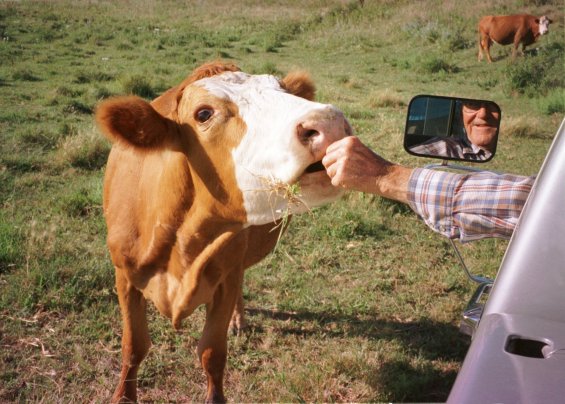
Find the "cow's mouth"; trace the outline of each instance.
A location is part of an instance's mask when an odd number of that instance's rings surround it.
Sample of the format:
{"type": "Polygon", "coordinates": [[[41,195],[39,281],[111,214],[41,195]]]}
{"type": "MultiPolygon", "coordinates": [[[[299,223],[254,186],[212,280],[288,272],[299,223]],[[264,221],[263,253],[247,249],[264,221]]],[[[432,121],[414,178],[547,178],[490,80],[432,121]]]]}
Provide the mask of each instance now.
{"type": "Polygon", "coordinates": [[[310,165],[305,169],[304,173],[312,173],[325,170],[325,168],[322,163],[321,160],[310,165]]]}

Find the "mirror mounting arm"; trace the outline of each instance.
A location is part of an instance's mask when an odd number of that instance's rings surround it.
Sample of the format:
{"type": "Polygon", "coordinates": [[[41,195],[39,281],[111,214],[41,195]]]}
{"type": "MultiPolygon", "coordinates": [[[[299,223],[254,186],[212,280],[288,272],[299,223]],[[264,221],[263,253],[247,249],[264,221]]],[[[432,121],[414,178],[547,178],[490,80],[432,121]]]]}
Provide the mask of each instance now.
{"type": "Polygon", "coordinates": [[[467,276],[470,280],[479,284],[487,283],[492,285],[493,281],[492,279],[472,274],[467,267],[459,250],[455,243],[452,239],[449,239],[450,243],[455,251],[460,263],[464,270],[467,276]]]}

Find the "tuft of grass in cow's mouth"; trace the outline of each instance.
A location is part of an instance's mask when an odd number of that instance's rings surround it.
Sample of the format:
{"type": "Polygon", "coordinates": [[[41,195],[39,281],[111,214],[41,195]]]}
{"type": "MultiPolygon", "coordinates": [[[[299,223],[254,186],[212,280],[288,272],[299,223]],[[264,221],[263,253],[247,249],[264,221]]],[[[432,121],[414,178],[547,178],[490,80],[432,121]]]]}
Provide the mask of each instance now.
{"type": "Polygon", "coordinates": [[[314,163],[310,165],[306,168],[304,172],[307,173],[312,173],[325,170],[325,168],[320,159],[320,161],[314,163]]]}
{"type": "Polygon", "coordinates": [[[287,201],[287,205],[285,209],[281,210],[273,210],[273,221],[275,225],[271,231],[279,229],[279,233],[277,239],[274,249],[275,251],[279,243],[283,233],[288,223],[291,214],[292,206],[302,205],[306,206],[301,197],[301,189],[299,183],[289,184],[274,178],[263,177],[262,179],[269,193],[269,200],[271,200],[271,196],[276,196],[281,197],[287,201]],[[281,217],[277,218],[278,214],[281,217]]]}

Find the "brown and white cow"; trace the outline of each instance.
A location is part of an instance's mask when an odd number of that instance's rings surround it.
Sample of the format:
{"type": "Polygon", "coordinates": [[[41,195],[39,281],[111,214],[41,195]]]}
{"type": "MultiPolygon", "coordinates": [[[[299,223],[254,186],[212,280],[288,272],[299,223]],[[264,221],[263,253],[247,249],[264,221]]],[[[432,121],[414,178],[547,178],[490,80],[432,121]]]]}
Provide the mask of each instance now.
{"type": "Polygon", "coordinates": [[[227,352],[227,330],[234,307],[240,296],[244,269],[264,258],[274,247],[279,233],[272,228],[287,213],[301,213],[312,207],[333,201],[340,195],[319,163],[330,143],[351,134],[351,128],[341,112],[332,106],[314,102],[314,85],[305,73],[291,73],[281,80],[269,75],[248,75],[232,65],[213,63],[199,67],[184,81],[150,103],[132,96],[106,100],[97,109],[96,118],[102,131],[113,143],[106,169],[104,188],[104,213],[108,229],[107,242],[115,268],[116,282],[123,323],[121,374],[112,401],[136,401],[137,370],[151,346],[146,317],[146,300],[152,301],[160,312],[171,319],[175,328],[200,305],[206,304],[206,320],[197,351],[208,380],[206,402],[224,402],[223,377],[227,352]],[[281,185],[300,184],[300,195],[290,201],[281,185]]]}
{"type": "Polygon", "coordinates": [[[538,17],[526,14],[518,15],[494,16],[488,16],[482,17],[478,24],[479,38],[479,45],[478,60],[481,61],[483,57],[483,50],[485,50],[488,62],[491,63],[490,47],[493,41],[499,44],[504,45],[513,44],[512,59],[515,59],[519,45],[522,44],[522,54],[526,47],[534,43],[541,36],[548,32],[549,25],[552,21],[546,16],[538,17]]]}

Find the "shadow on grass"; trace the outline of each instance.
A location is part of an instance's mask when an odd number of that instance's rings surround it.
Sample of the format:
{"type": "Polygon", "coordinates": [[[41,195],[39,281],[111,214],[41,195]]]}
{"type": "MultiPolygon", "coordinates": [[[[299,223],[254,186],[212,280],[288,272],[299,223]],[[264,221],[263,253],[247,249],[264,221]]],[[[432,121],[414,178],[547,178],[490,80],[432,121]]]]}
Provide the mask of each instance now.
{"type": "MultiPolygon", "coordinates": [[[[284,327],[278,330],[283,334],[289,334],[306,336],[317,334],[321,332],[331,337],[337,338],[361,336],[373,339],[391,339],[403,341],[406,346],[417,351],[427,359],[436,359],[440,357],[446,359],[461,359],[460,354],[466,350],[469,344],[468,338],[459,332],[458,328],[450,324],[425,320],[406,322],[389,321],[380,319],[359,319],[359,317],[343,314],[332,314],[309,312],[297,312],[279,311],[250,307],[246,307],[246,312],[252,316],[260,316],[284,322],[284,327]],[[305,322],[317,323],[319,328],[312,330],[305,330],[299,326],[294,327],[292,321],[298,324],[305,322]],[[445,340],[449,341],[449,345],[445,346],[445,340]]],[[[254,326],[256,330],[262,332],[261,326],[254,326]]]]}
{"type": "MultiPolygon", "coordinates": [[[[312,336],[323,334],[325,338],[365,337],[369,339],[399,341],[411,357],[417,357],[432,361],[442,360],[462,363],[471,340],[459,332],[458,328],[450,324],[426,320],[402,322],[379,319],[365,319],[345,314],[332,314],[308,312],[289,312],[247,307],[246,312],[252,316],[259,316],[281,321],[282,325],[277,331],[283,335],[312,336]],[[305,330],[297,323],[310,322],[318,325],[312,330],[305,330]]],[[[399,402],[405,401],[414,402],[445,402],[457,375],[457,369],[440,370],[429,365],[415,365],[411,362],[391,360],[385,362],[366,374],[358,376],[365,378],[368,385],[372,386],[375,390],[386,391],[391,400],[399,402]]],[[[254,329],[262,333],[261,326],[253,325],[254,329]]]]}
{"type": "Polygon", "coordinates": [[[429,365],[424,367],[416,368],[409,363],[400,361],[391,361],[374,370],[373,375],[367,382],[372,388],[386,390],[391,401],[400,402],[446,402],[452,385],[454,384],[457,374],[457,370],[452,370],[444,371],[436,369],[429,365]]]}

